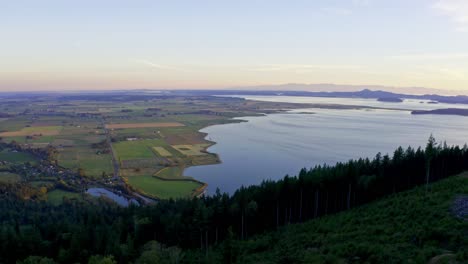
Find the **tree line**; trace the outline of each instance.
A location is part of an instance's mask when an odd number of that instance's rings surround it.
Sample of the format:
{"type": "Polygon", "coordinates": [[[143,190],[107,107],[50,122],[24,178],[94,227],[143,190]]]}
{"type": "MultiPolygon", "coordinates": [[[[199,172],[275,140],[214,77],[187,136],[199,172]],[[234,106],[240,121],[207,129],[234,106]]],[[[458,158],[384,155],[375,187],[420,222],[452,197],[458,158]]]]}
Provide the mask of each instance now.
{"type": "Polygon", "coordinates": [[[66,263],[77,261],[86,262],[89,257],[95,255],[112,255],[118,263],[124,263],[137,259],[148,242],[156,241],[169,248],[206,250],[228,239],[243,239],[293,223],[297,223],[350,209],[389,195],[421,185],[427,185],[426,195],[430,198],[431,192],[429,183],[457,174],[468,169],[468,147],[450,146],[443,144],[437,144],[431,135],[425,148],[397,148],[392,155],[377,154],[373,159],[364,158],[341,162],[334,165],[320,165],[310,169],[302,169],[297,176],[285,176],[282,180],[276,181],[267,180],[258,185],[240,188],[232,196],[218,192],[214,195],[191,199],[163,200],[152,206],[132,206],[124,209],[111,203],[67,200],[60,206],[52,206],[44,202],[31,202],[18,199],[9,193],[7,187],[0,188],[1,201],[0,206],[0,238],[2,242],[0,248],[0,262],[10,263],[30,255],[44,256],[66,263]]]}

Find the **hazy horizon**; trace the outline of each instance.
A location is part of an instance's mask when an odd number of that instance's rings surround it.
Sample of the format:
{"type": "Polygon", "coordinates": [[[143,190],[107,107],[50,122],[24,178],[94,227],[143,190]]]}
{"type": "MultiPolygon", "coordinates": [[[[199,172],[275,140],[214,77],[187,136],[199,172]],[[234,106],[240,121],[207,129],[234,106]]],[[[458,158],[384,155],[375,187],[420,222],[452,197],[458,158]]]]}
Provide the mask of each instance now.
{"type": "Polygon", "coordinates": [[[148,91],[181,91],[186,90],[201,91],[205,90],[234,91],[275,91],[320,92],[357,92],[367,89],[373,91],[384,91],[388,92],[412,95],[422,95],[435,94],[449,96],[464,95],[468,95],[468,90],[455,90],[419,87],[396,87],[377,85],[353,85],[331,84],[306,84],[291,83],[287,84],[267,85],[228,87],[196,88],[183,88],[163,88],[153,87],[141,88],[137,87],[129,88],[113,88],[109,87],[108,89],[62,89],[58,90],[50,89],[28,89],[12,91],[6,90],[0,90],[0,93],[26,93],[30,92],[39,93],[65,93],[88,92],[102,92],[139,91],[143,90],[148,91]]]}
{"type": "MultiPolygon", "coordinates": [[[[302,84],[335,84],[360,86],[411,87],[423,87],[461,94],[468,92],[468,2],[460,0],[432,0],[398,1],[366,0],[305,1],[196,1],[93,1],[65,2],[53,0],[37,1],[5,1],[0,9],[2,40],[0,55],[0,91],[160,89],[220,89],[277,85],[296,83],[302,84]]],[[[407,88],[406,93],[418,93],[416,88],[407,88]]]]}

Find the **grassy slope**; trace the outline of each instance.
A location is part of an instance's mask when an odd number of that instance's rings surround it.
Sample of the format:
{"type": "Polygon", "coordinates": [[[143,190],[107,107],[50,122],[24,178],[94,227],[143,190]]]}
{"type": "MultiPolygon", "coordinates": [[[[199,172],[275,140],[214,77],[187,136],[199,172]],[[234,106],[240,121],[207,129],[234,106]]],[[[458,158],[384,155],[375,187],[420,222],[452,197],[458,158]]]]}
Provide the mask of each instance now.
{"type": "Polygon", "coordinates": [[[459,176],[455,176],[432,185],[430,195],[426,196],[424,187],[420,187],[413,190],[397,194],[373,203],[345,212],[315,220],[302,224],[291,225],[279,231],[259,236],[243,242],[237,242],[233,253],[237,256],[237,263],[395,263],[426,263],[435,256],[450,252],[454,253],[464,264],[468,259],[468,222],[453,217],[450,210],[454,197],[461,194],[468,194],[468,172],[459,176]]]}

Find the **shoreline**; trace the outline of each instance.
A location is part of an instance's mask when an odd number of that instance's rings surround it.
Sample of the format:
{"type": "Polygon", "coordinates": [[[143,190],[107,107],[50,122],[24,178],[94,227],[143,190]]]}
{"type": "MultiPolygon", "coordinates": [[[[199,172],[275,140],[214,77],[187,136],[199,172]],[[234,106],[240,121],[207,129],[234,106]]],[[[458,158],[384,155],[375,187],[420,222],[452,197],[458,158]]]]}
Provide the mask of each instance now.
{"type": "MultiPolygon", "coordinates": [[[[390,108],[369,106],[355,105],[331,104],[303,103],[281,102],[277,102],[281,104],[286,104],[290,107],[273,108],[263,109],[263,112],[254,113],[243,115],[235,116],[216,124],[210,124],[197,130],[203,137],[203,139],[208,145],[202,148],[202,152],[204,152],[208,155],[212,155],[216,158],[217,162],[204,163],[200,164],[185,164],[181,167],[182,171],[181,176],[186,177],[181,179],[163,179],[170,181],[193,181],[202,185],[190,194],[191,197],[200,197],[207,193],[208,184],[199,180],[192,176],[185,174],[186,170],[192,167],[222,164],[223,162],[219,154],[214,152],[211,152],[207,149],[219,143],[215,141],[208,139],[209,133],[203,132],[201,130],[214,126],[250,122],[241,118],[244,118],[266,116],[274,114],[305,114],[301,112],[297,113],[291,113],[291,111],[303,109],[311,109],[315,108],[320,109],[351,110],[367,110],[372,109],[379,110],[402,111],[410,112],[412,109],[406,109],[390,108]]],[[[132,188],[137,194],[152,198],[158,200],[161,199],[145,193],[132,188]]],[[[273,103],[273,102],[249,99],[245,99],[245,101],[253,101],[258,102],[273,103]]],[[[157,175],[159,171],[152,176],[160,179],[157,175]]],[[[307,112],[306,114],[315,114],[307,112]]]]}
{"type": "MultiPolygon", "coordinates": [[[[369,106],[355,105],[333,104],[318,104],[314,103],[310,104],[304,103],[279,102],[277,103],[282,103],[291,104],[291,106],[297,105],[297,107],[292,107],[288,109],[280,108],[282,109],[266,109],[265,108],[266,112],[255,114],[249,115],[245,115],[233,117],[229,119],[231,122],[224,123],[218,124],[212,124],[205,127],[199,129],[198,132],[204,135],[204,140],[210,143],[210,145],[205,147],[203,150],[212,155],[216,155],[219,161],[220,162],[215,163],[195,165],[191,165],[183,168],[183,176],[193,178],[198,181],[201,182],[194,177],[189,175],[185,175],[186,169],[191,167],[211,165],[221,164],[222,160],[218,153],[208,151],[208,147],[209,148],[219,143],[215,141],[207,139],[210,133],[202,132],[201,130],[214,126],[249,122],[248,120],[243,120],[242,118],[266,116],[276,114],[315,114],[315,112],[300,112],[296,113],[290,111],[305,109],[323,109],[346,110],[380,110],[393,111],[410,112],[415,110],[409,109],[395,108],[379,107],[369,106]]],[[[209,186],[208,184],[202,182],[204,186],[202,188],[204,191],[196,196],[200,196],[204,194],[209,186]]],[[[244,99],[247,101],[268,102],[272,103],[269,101],[265,101],[250,99],[244,99]]]]}
{"type": "MultiPolygon", "coordinates": [[[[203,132],[201,130],[214,126],[233,124],[248,122],[248,120],[243,120],[239,118],[252,117],[256,117],[267,116],[273,114],[288,113],[289,111],[301,109],[307,109],[309,108],[299,107],[298,108],[286,109],[268,109],[274,111],[270,113],[261,113],[254,115],[245,115],[233,117],[227,120],[232,121],[230,122],[217,124],[213,124],[200,128],[197,132],[204,135],[204,140],[210,144],[202,149],[203,151],[210,155],[215,155],[219,162],[206,164],[192,165],[183,167],[182,174],[184,177],[188,177],[193,179],[198,182],[204,185],[198,189],[194,192],[193,196],[199,197],[205,194],[206,190],[209,186],[208,184],[201,181],[189,175],[185,175],[186,169],[193,167],[221,164],[222,160],[219,155],[220,154],[208,151],[208,147],[209,148],[219,143],[215,141],[207,139],[209,133],[203,132]]],[[[290,114],[296,114],[295,112],[290,114]]],[[[298,103],[302,106],[303,104],[298,103]]],[[[250,100],[249,98],[245,100],[250,100]]]]}

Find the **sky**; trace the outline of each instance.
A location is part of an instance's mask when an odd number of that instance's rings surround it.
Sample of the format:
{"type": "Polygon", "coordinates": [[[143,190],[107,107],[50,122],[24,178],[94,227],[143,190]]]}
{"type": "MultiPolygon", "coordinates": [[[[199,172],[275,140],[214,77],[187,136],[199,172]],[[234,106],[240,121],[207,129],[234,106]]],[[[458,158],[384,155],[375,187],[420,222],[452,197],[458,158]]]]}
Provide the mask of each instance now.
{"type": "Polygon", "coordinates": [[[0,0],[0,91],[40,90],[121,89],[138,89],[142,88],[169,89],[177,88],[190,89],[220,88],[291,83],[327,83],[357,85],[380,85],[404,87],[427,87],[468,92],[468,0],[287,0],[185,0],[134,0],[82,0],[78,1],[48,0],[0,0]]]}

